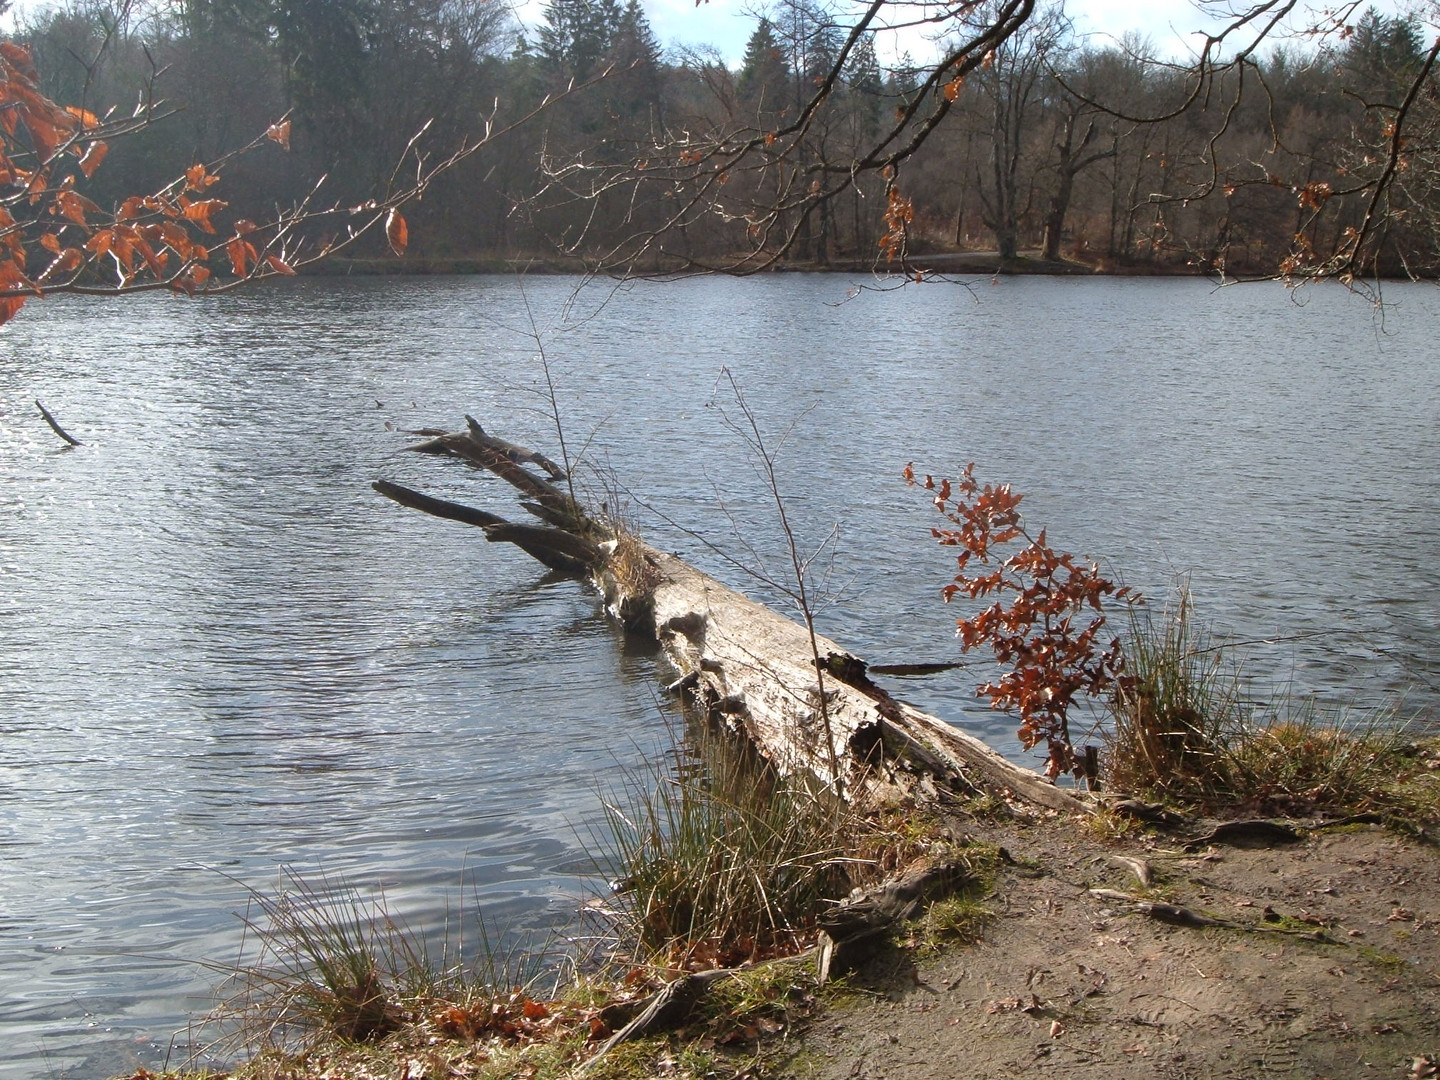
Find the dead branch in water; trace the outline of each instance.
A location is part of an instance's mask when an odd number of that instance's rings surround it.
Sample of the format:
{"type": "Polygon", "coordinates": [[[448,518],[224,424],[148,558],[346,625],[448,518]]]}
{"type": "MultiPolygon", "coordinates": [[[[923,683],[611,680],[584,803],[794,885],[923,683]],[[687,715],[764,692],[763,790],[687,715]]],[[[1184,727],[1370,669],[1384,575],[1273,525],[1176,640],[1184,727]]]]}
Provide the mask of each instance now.
{"type": "Polygon", "coordinates": [[[41,401],[37,399],[35,403],[43,418],[51,429],[63,440],[71,446],[83,446],[82,442],[71,435],[62,427],[41,401]]]}

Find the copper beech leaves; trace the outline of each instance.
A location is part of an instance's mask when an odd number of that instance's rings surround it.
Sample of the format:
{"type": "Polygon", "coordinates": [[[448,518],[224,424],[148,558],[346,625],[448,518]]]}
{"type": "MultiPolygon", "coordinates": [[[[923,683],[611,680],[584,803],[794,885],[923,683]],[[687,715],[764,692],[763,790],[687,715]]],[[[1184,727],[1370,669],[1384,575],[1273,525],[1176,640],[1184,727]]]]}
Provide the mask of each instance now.
{"type": "Polygon", "coordinates": [[[217,231],[210,218],[213,214],[228,205],[225,201],[217,199],[209,199],[192,201],[183,196],[180,200],[180,208],[181,216],[186,220],[193,222],[206,233],[213,234],[217,231]]]}
{"type": "MultiPolygon", "coordinates": [[[[125,197],[113,211],[105,210],[81,192],[107,158],[111,136],[136,130],[135,122],[98,117],[88,110],[59,105],[39,91],[39,77],[29,48],[0,40],[0,185],[11,192],[0,206],[0,324],[12,318],[30,296],[82,287],[116,291],[159,285],[187,294],[227,287],[253,277],[296,274],[296,257],[286,248],[293,227],[307,215],[300,209],[263,226],[243,219],[227,224],[228,202],[209,193],[221,180],[210,164],[194,163],[170,184],[151,194],[125,197]],[[212,250],[206,236],[229,236],[212,250]]],[[[386,238],[397,255],[403,253],[409,240],[405,219],[393,208],[385,219],[386,238]]],[[[285,150],[290,149],[291,122],[275,122],[250,148],[273,142],[285,150]]]]}
{"type": "Polygon", "coordinates": [[[991,599],[991,604],[956,622],[962,649],[990,648],[1003,673],[977,689],[993,708],[1017,713],[1021,722],[1018,734],[1026,750],[1044,742],[1047,752],[1047,773],[1053,778],[1078,767],[1069,732],[1069,713],[1079,695],[1100,696],[1114,689],[1124,667],[1120,640],[1102,641],[1105,601],[1138,602],[1130,590],[1100,575],[1097,566],[1051,548],[1044,530],[1034,537],[1026,533],[1018,507],[1023,497],[1006,485],[982,485],[974,478],[972,462],[956,480],[917,479],[911,464],[906,466],[903,479],[932,493],[933,504],[954,526],[931,529],[939,544],[957,549],[957,575],[941,592],[946,601],[991,599]]]}
{"type": "Polygon", "coordinates": [[[909,227],[913,220],[914,214],[912,201],[901,194],[898,188],[891,183],[887,191],[887,204],[884,216],[887,231],[878,242],[882,257],[888,259],[893,259],[904,253],[909,227]]]}
{"type": "Polygon", "coordinates": [[[108,144],[103,141],[95,141],[88,145],[77,164],[79,168],[87,179],[91,177],[102,163],[108,152],[108,144]]]}
{"type": "Polygon", "coordinates": [[[1318,211],[1333,194],[1332,185],[1326,181],[1312,181],[1304,186],[1298,193],[1299,201],[1304,208],[1318,211]]]}
{"type": "Polygon", "coordinates": [[[187,169],[185,177],[188,190],[202,191],[219,182],[219,176],[209,172],[203,163],[198,163],[187,169]]]}
{"type": "Polygon", "coordinates": [[[256,260],[256,250],[254,246],[240,236],[236,236],[226,243],[226,250],[230,259],[232,271],[236,277],[243,278],[248,276],[256,260]]]}
{"type": "Polygon", "coordinates": [[[387,215],[385,223],[385,232],[391,250],[398,256],[403,255],[408,244],[408,226],[404,218],[397,210],[392,208],[387,215]]]}
{"type": "Polygon", "coordinates": [[[469,1004],[444,1007],[430,1016],[430,1024],[445,1038],[469,1041],[494,1038],[508,1042],[525,1044],[557,1040],[580,1030],[593,1037],[609,1033],[596,1010],[561,1001],[543,1001],[531,998],[519,989],[509,994],[480,999],[469,1004]]]}

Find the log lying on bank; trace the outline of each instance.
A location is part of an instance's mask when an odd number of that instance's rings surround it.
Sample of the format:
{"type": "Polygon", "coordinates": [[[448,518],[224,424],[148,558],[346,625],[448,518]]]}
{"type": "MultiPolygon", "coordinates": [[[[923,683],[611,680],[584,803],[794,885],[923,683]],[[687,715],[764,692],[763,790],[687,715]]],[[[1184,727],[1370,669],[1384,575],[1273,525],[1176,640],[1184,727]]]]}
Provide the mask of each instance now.
{"type": "Polygon", "coordinates": [[[923,799],[943,789],[967,794],[986,793],[1060,811],[1084,811],[1086,805],[1036,773],[1013,764],[977,739],[896,699],[870,679],[864,662],[846,653],[838,644],[755,602],[682,561],[589,516],[569,492],[554,486],[565,471],[551,461],[547,479],[525,469],[525,463],[549,460],[491,436],[469,416],[467,431],[435,437],[408,449],[451,456],[501,477],[526,496],[521,505],[546,524],[523,524],[381,480],[374,489],[402,505],[483,528],[488,540],[512,542],[551,568],[589,579],[604,597],[607,611],[634,631],[653,635],[681,676],[670,687],[752,742],[782,773],[808,772],[852,801],[923,799]]]}

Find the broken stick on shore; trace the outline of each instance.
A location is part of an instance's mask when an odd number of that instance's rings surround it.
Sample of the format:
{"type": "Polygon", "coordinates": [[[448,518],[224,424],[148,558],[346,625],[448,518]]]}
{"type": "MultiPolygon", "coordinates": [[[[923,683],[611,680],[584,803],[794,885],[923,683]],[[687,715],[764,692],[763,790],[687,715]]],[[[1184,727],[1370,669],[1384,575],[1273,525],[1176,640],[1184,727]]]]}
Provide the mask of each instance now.
{"type": "Polygon", "coordinates": [[[521,505],[544,524],[517,522],[381,480],[373,485],[378,492],[405,506],[482,528],[488,540],[512,542],[548,567],[589,580],[603,596],[607,612],[631,629],[654,637],[681,676],[670,686],[731,730],[743,735],[782,773],[808,772],[851,801],[921,801],[943,789],[964,794],[985,793],[1059,811],[1083,812],[1087,806],[1037,773],[1013,764],[974,737],[895,698],[868,677],[866,664],[832,641],[746,597],[684,562],[590,516],[569,491],[555,486],[565,474],[546,459],[489,434],[469,416],[466,430],[437,436],[407,449],[454,457],[501,477],[523,494],[521,505]],[[539,462],[550,475],[543,478],[523,466],[539,462]]]}

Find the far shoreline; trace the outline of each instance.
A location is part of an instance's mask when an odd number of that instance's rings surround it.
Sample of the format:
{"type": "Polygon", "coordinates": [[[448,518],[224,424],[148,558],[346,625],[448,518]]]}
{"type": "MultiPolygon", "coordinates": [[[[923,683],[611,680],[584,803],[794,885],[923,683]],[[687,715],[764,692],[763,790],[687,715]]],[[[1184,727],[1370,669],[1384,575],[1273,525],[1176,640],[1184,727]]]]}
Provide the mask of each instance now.
{"type": "MultiPolygon", "coordinates": [[[[984,277],[1021,276],[1176,277],[1223,279],[1228,281],[1273,280],[1279,275],[1248,268],[1240,273],[1180,263],[1122,263],[1107,261],[1091,264],[1067,259],[1045,260],[1035,253],[1004,260],[995,252],[937,252],[910,256],[907,264],[836,258],[825,262],[793,260],[756,272],[752,275],[800,273],[872,274],[910,277],[923,270],[927,277],[974,276],[984,277]]],[[[555,255],[521,255],[479,254],[459,256],[411,255],[400,257],[335,257],[306,269],[307,276],[328,277],[438,276],[461,275],[582,275],[592,271],[579,259],[555,255]]],[[[704,271],[650,264],[631,271],[633,276],[675,277],[704,271]]],[[[1398,273],[1381,275],[1379,280],[1417,280],[1412,275],[1398,273]]],[[[620,276],[616,271],[603,276],[620,276]]]]}

